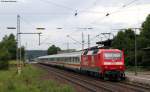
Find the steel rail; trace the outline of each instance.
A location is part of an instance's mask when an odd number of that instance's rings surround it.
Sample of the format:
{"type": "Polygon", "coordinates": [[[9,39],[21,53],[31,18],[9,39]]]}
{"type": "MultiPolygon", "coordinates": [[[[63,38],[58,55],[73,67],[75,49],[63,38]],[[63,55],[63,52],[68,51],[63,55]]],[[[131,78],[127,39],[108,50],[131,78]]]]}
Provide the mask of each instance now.
{"type": "Polygon", "coordinates": [[[93,92],[97,92],[96,88],[97,89],[101,89],[102,91],[102,89],[107,92],[116,92],[110,88],[106,87],[102,85],[97,85],[88,81],[84,79],[80,79],[79,76],[68,75],[68,74],[63,71],[59,71],[58,69],[55,69],[47,65],[43,65],[48,67],[45,68],[50,69],[53,71],[48,70],[49,72],[53,72],[54,73],[58,76],[67,80],[73,83],[80,85],[80,86],[85,88],[93,92]]]}
{"type": "MultiPolygon", "coordinates": [[[[49,67],[50,70],[51,68],[51,70],[56,72],[57,70],[57,74],[58,73],[62,75],[66,75],[64,76],[67,77],[74,79],[76,81],[78,80],[80,83],[82,82],[87,84],[86,85],[88,87],[89,88],[87,85],[88,84],[92,87],[94,87],[90,89],[93,90],[92,92],[96,91],[95,92],[97,91],[92,89],[95,88],[102,89],[108,92],[118,92],[120,90],[125,91],[124,89],[130,90],[128,91],[131,92],[149,92],[150,88],[148,86],[146,87],[141,85],[133,84],[126,82],[118,82],[116,83],[108,81],[100,80],[100,81],[97,79],[92,77],[86,76],[81,76],[81,74],[73,73],[75,72],[70,73],[66,73],[65,70],[61,70],[60,72],[60,69],[52,67],[49,66],[51,65],[45,65],[45,64],[43,65],[49,67]]],[[[82,84],[78,84],[78,85],[82,85],[81,86],[83,85],[84,88],[87,88],[85,87],[84,87],[85,85],[84,83],[84,85],[82,84]]],[[[72,80],[71,82],[73,83],[72,80]]],[[[70,81],[69,79],[68,81],[70,81]]],[[[74,83],[76,84],[78,83],[74,83]]]]}

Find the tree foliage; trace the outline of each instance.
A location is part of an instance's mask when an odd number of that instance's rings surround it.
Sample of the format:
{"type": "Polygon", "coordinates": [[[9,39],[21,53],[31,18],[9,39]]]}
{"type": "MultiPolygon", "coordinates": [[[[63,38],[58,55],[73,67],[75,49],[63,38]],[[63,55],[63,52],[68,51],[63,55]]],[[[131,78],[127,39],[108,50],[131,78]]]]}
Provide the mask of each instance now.
{"type": "MultiPolygon", "coordinates": [[[[5,68],[9,67],[8,66],[8,62],[9,60],[13,60],[16,59],[16,52],[17,46],[15,38],[16,37],[12,34],[8,35],[10,36],[5,35],[7,36],[3,37],[2,41],[0,43],[0,69],[5,68]]],[[[24,47],[21,47],[22,53],[22,57],[24,57],[24,47]]]]}
{"type": "MultiPolygon", "coordinates": [[[[144,22],[143,22],[141,30],[140,37],[139,42],[140,40],[140,47],[143,48],[147,48],[148,47],[149,49],[150,45],[150,14],[149,14],[144,22]]],[[[142,55],[143,55],[142,62],[140,64],[143,66],[148,66],[149,68],[150,64],[150,50],[148,49],[144,51],[142,55]]]]}
{"type": "Polygon", "coordinates": [[[62,50],[60,48],[55,46],[56,45],[53,45],[49,47],[48,50],[48,55],[57,54],[59,50],[60,51],[62,50]]]}
{"type": "Polygon", "coordinates": [[[121,50],[122,50],[126,51],[124,52],[126,57],[125,59],[126,61],[126,65],[129,65],[127,64],[132,65],[133,65],[134,55],[134,46],[135,48],[134,44],[135,40],[135,35],[134,31],[130,29],[125,29],[127,30],[118,32],[117,36],[115,37],[112,43],[112,47],[115,48],[117,48],[121,50]]]}
{"type": "Polygon", "coordinates": [[[0,44],[0,52],[1,50],[0,55],[0,69],[8,69],[8,61],[10,58],[8,50],[3,46],[0,44]]]}
{"type": "Polygon", "coordinates": [[[2,41],[1,44],[6,48],[7,48],[8,51],[11,59],[15,59],[16,57],[16,47],[17,49],[15,37],[13,34],[8,35],[10,36],[5,36],[2,41]]]}
{"type": "Polygon", "coordinates": [[[5,36],[1,42],[0,43],[0,69],[3,69],[8,68],[8,60],[13,59],[15,58],[16,48],[16,43],[15,38],[13,34],[12,34],[8,36],[5,36]]]}
{"type": "Polygon", "coordinates": [[[150,14],[149,14],[144,22],[143,21],[141,32],[141,36],[144,40],[144,46],[149,47],[150,45],[150,14]]]}
{"type": "MultiPolygon", "coordinates": [[[[126,29],[125,31],[119,31],[117,35],[115,37],[112,43],[112,47],[115,48],[119,48],[117,49],[124,50],[125,52],[125,57],[126,55],[125,62],[126,60],[126,65],[134,65],[135,57],[135,33],[134,31],[130,29],[126,29]]],[[[144,51],[143,48],[145,48],[150,47],[150,14],[149,14],[145,21],[143,23],[141,27],[141,31],[140,34],[136,35],[136,40],[137,54],[136,52],[137,56],[137,59],[138,65],[145,66],[150,66],[150,60],[149,62],[150,58],[150,51],[144,51]]]]}

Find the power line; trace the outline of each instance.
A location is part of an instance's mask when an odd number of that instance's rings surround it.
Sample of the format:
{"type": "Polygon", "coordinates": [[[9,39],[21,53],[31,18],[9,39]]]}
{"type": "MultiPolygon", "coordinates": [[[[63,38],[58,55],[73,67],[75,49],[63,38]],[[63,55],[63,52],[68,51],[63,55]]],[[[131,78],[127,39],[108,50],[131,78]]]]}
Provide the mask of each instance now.
{"type": "MultiPolygon", "coordinates": [[[[69,10],[73,10],[74,11],[75,10],[75,16],[77,16],[79,12],[81,13],[82,12],[86,12],[91,13],[89,12],[94,13],[104,13],[102,12],[92,11],[88,11],[86,10],[92,7],[89,7],[85,8],[87,9],[81,10],[76,9],[76,10],[72,8],[61,4],[60,3],[56,3],[49,0],[40,0],[43,1],[45,3],[49,3],[54,5],[58,7],[64,8],[69,10]]],[[[95,0],[92,5],[93,5],[99,0],[95,0]]]]}
{"type": "MultiPolygon", "coordinates": [[[[36,26],[30,22],[25,20],[22,18],[22,20],[26,23],[31,26],[34,26],[36,29],[36,26]]],[[[41,40],[40,36],[41,38],[41,33],[38,33],[39,34],[39,45],[40,45],[44,42],[42,41],[41,43],[40,38],[41,40]]],[[[33,34],[38,34],[36,33],[34,33],[33,34]]],[[[32,33],[30,33],[28,34],[32,34],[32,33]]],[[[45,31],[45,28],[44,29],[45,31]]],[[[46,39],[45,38],[45,40],[46,40],[46,39]]]]}
{"type": "Polygon", "coordinates": [[[84,12],[90,8],[94,5],[95,5],[95,3],[99,0],[95,0],[92,4],[92,5],[82,10],[77,11],[81,13],[82,12],[84,12]]]}
{"type": "Polygon", "coordinates": [[[30,22],[22,18],[21,19],[22,21],[27,24],[31,26],[36,28],[36,26],[30,22]]]}
{"type": "Polygon", "coordinates": [[[42,44],[47,40],[50,38],[48,37],[44,39],[41,43],[42,44]]]}
{"type": "Polygon", "coordinates": [[[72,8],[68,7],[64,5],[53,2],[51,1],[53,0],[49,1],[51,0],[39,0],[47,4],[48,3],[54,5],[58,7],[63,8],[70,10],[75,10],[72,8]]]}
{"type": "Polygon", "coordinates": [[[129,6],[135,2],[139,0],[134,0],[130,2],[126,4],[125,4],[122,6],[117,10],[111,13],[108,14],[114,14],[119,12],[123,9],[129,6]]]}
{"type": "MultiPolygon", "coordinates": [[[[104,13],[104,12],[99,12],[99,11],[90,11],[88,10],[89,7],[85,9],[82,10],[78,10],[76,9],[76,10],[70,7],[67,7],[68,6],[62,5],[63,4],[56,3],[49,0],[39,0],[45,3],[49,3],[54,5],[58,7],[64,8],[69,10],[73,10],[74,11],[75,10],[75,14],[77,15],[79,12],[87,12],[87,13],[99,13],[101,14],[104,13]]],[[[121,8],[124,8],[139,0],[134,0],[128,3],[123,5],[121,8]]],[[[68,13],[58,13],[58,15],[63,15],[68,13]]],[[[53,13],[50,13],[46,15],[57,15],[53,13]]],[[[112,14],[113,13],[119,12],[120,10],[117,10],[117,11],[111,13],[112,14]]],[[[92,5],[97,2],[97,0],[95,0],[95,2],[92,5]]],[[[38,13],[35,13],[35,14],[38,14],[38,13]]],[[[111,14],[109,13],[109,15],[111,14]]],[[[107,13],[106,15],[108,15],[107,13]]],[[[105,12],[106,13],[106,12],[105,12]]],[[[33,13],[32,13],[33,14],[33,13]]]]}
{"type": "Polygon", "coordinates": [[[130,2],[126,4],[125,4],[119,8],[117,8],[119,9],[113,12],[108,13],[110,12],[108,12],[103,16],[99,19],[97,19],[90,24],[92,24],[96,22],[97,20],[101,20],[101,21],[107,17],[113,14],[121,12],[121,10],[127,7],[137,1],[139,0],[134,0],[130,2]]]}
{"type": "Polygon", "coordinates": [[[67,35],[67,37],[72,39],[74,41],[80,44],[83,44],[81,42],[76,40],[69,35],[67,35]]]}
{"type": "Polygon", "coordinates": [[[134,0],[130,2],[122,6],[122,7],[126,7],[139,0],[134,0]]]}

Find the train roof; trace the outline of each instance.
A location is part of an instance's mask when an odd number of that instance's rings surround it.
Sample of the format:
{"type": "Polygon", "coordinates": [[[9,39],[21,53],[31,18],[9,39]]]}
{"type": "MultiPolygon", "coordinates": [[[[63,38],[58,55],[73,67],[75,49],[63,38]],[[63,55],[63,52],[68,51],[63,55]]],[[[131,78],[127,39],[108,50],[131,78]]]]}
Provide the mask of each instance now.
{"type": "Polygon", "coordinates": [[[116,49],[99,49],[102,51],[115,51],[120,52],[122,50],[116,49]]]}
{"type": "MultiPolygon", "coordinates": [[[[85,50],[83,51],[74,52],[68,53],[64,53],[51,55],[44,56],[38,57],[39,59],[42,58],[51,58],[64,57],[79,57],[83,54],[85,53],[81,53],[87,51],[85,50]]],[[[108,52],[114,51],[119,52],[121,51],[117,49],[99,49],[97,53],[100,53],[102,51],[107,51],[105,52],[109,51],[108,52]]],[[[94,51],[92,50],[88,50],[88,52],[84,55],[92,55],[94,51]]]]}
{"type": "Polygon", "coordinates": [[[67,53],[65,53],[57,54],[44,56],[38,57],[39,59],[42,58],[51,58],[64,57],[80,57],[82,53],[82,51],[77,52],[67,53]]]}

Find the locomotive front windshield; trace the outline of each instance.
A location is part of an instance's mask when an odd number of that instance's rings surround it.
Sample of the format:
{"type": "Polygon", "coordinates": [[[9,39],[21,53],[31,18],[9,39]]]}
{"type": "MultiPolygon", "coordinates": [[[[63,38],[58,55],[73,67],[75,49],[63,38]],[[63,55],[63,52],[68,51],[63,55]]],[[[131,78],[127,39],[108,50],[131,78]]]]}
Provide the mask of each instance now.
{"type": "Polygon", "coordinates": [[[122,55],[121,53],[111,52],[106,52],[108,53],[104,53],[104,58],[107,59],[121,59],[122,55]]]}

